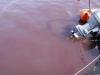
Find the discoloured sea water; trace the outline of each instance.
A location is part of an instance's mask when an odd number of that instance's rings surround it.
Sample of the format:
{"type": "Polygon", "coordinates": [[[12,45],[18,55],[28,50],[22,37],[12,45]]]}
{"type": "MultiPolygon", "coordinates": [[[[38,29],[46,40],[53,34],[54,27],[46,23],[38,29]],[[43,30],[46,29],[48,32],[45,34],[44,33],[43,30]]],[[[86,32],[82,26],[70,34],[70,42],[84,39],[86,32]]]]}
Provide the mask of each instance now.
{"type": "MultiPolygon", "coordinates": [[[[71,30],[72,26],[78,24],[79,16],[79,10],[83,8],[87,8],[88,6],[88,0],[76,1],[78,0],[23,0],[25,1],[19,0],[0,0],[0,10],[1,8],[0,15],[0,75],[72,75],[79,70],[84,66],[90,61],[89,56],[83,48],[82,44],[79,42],[74,42],[68,38],[70,28],[71,30]]],[[[100,5],[94,0],[92,0],[92,7],[100,7],[100,5]]]]}

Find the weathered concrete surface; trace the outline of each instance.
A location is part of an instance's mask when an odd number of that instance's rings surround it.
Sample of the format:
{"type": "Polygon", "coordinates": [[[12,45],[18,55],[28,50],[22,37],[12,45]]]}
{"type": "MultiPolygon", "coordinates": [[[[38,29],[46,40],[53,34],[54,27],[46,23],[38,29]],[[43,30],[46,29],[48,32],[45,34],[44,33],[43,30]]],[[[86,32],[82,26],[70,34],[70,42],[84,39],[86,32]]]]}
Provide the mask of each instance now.
{"type": "MultiPolygon", "coordinates": [[[[77,71],[80,69],[89,62],[89,59],[86,57],[87,55],[83,49],[81,44],[78,42],[76,43],[70,40],[67,36],[69,28],[76,24],[77,24],[78,19],[79,19],[77,15],[79,14],[79,9],[83,8],[84,6],[87,7],[87,5],[86,1],[89,2],[86,0],[82,0],[84,1],[79,2],[76,0],[23,0],[25,1],[19,0],[0,0],[0,4],[2,4],[1,8],[0,17],[0,75],[72,75],[77,71]]],[[[97,7],[99,6],[95,5],[97,3],[94,3],[93,7],[97,7]]]]}

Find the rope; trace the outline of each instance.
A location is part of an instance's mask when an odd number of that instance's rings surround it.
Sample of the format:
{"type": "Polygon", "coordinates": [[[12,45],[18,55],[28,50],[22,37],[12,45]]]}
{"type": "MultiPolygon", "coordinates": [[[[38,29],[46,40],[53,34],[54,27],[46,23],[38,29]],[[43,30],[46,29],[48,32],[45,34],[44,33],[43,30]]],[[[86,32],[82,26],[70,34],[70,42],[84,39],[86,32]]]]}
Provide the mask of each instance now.
{"type": "Polygon", "coordinates": [[[100,56],[99,54],[96,58],[87,65],[80,70],[73,75],[78,75],[79,74],[86,69],[95,62],[100,58],[100,56]]]}

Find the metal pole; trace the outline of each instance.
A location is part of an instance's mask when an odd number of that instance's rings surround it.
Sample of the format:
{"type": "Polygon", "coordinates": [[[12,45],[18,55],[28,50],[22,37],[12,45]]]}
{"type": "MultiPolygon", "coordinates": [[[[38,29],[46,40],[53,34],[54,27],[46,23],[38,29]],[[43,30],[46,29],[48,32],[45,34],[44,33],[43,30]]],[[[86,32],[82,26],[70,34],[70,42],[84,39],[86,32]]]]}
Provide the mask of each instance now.
{"type": "Polygon", "coordinates": [[[91,1],[89,0],[89,10],[91,13],[91,1]]]}

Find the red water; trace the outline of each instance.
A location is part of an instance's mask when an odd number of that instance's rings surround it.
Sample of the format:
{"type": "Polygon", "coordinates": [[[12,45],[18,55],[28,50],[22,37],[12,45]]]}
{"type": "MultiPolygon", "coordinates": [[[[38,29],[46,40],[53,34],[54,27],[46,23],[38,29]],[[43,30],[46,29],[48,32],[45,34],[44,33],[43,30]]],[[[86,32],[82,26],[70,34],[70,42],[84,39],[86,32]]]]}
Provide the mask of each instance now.
{"type": "MultiPolygon", "coordinates": [[[[79,70],[85,65],[89,62],[89,60],[82,46],[79,42],[74,42],[69,39],[67,35],[68,35],[70,29],[73,25],[78,24],[79,16],[78,18],[79,10],[79,9],[83,8],[88,7],[88,1],[86,0],[79,2],[76,0],[22,0],[0,0],[0,10],[1,8],[0,15],[0,75],[72,75],[79,70]]],[[[94,0],[92,1],[93,7],[100,7],[94,0]]]]}

